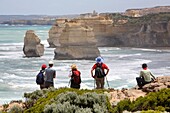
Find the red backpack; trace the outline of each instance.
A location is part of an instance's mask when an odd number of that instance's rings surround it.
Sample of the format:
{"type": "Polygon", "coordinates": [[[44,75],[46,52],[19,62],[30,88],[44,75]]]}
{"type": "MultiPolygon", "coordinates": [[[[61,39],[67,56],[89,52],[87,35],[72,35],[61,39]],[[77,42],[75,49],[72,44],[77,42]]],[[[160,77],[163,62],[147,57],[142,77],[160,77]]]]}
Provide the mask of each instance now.
{"type": "Polygon", "coordinates": [[[79,85],[81,82],[81,78],[80,73],[81,75],[80,71],[76,70],[75,70],[73,71],[72,72],[72,77],[71,75],[72,81],[73,83],[79,85]]]}

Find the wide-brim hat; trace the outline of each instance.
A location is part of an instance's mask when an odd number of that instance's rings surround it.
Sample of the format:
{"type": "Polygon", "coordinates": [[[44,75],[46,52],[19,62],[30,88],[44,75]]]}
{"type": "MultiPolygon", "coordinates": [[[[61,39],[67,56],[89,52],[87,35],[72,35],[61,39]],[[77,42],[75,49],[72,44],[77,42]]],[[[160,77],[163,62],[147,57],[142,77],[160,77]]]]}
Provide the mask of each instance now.
{"type": "Polygon", "coordinates": [[[71,69],[77,69],[77,66],[74,64],[72,64],[71,67],[71,69]]]}
{"type": "Polygon", "coordinates": [[[97,64],[98,63],[104,62],[103,61],[102,57],[97,57],[96,60],[97,64]]]}

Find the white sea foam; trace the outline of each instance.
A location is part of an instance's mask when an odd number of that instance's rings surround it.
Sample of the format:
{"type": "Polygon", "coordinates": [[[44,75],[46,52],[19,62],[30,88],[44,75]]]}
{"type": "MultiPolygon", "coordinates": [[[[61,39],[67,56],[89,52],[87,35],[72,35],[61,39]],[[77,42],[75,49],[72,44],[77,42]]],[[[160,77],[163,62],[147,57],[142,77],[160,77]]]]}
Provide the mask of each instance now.
{"type": "Polygon", "coordinates": [[[152,49],[140,48],[132,48],[132,50],[138,50],[145,51],[156,52],[154,51],[158,52],[162,52],[162,50],[156,49],[152,49]]]}
{"type": "Polygon", "coordinates": [[[0,79],[0,82],[3,83],[4,82],[3,79],[0,79]]]}
{"type": "Polygon", "coordinates": [[[129,57],[134,56],[140,56],[142,54],[138,53],[136,54],[130,54],[126,55],[128,54],[120,55],[119,58],[129,57]]]}

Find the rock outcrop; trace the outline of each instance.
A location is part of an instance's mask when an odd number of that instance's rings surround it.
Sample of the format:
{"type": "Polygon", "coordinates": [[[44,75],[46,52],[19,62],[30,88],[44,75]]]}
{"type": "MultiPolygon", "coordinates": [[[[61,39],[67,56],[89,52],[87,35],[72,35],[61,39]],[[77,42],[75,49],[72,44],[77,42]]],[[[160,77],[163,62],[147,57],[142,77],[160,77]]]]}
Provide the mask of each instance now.
{"type": "Polygon", "coordinates": [[[170,76],[159,76],[161,77],[157,77],[156,79],[157,80],[152,83],[144,85],[143,88],[139,90],[137,86],[133,88],[129,89],[116,90],[112,89],[108,95],[113,106],[118,105],[116,104],[122,100],[126,99],[130,99],[132,101],[137,99],[138,97],[143,96],[143,97],[149,93],[150,92],[156,92],[162,89],[166,88],[170,88],[170,76]]]}
{"type": "Polygon", "coordinates": [[[60,46],[56,48],[54,52],[55,52],[55,58],[53,59],[93,59],[100,55],[100,53],[96,45],[96,40],[94,34],[93,29],[88,26],[83,25],[79,23],[73,22],[68,22],[65,24],[65,28],[63,29],[61,35],[60,33],[59,40],[60,46]]]}
{"type": "Polygon", "coordinates": [[[158,6],[156,7],[150,8],[136,9],[129,9],[125,11],[126,12],[122,14],[124,15],[134,17],[140,17],[148,14],[152,14],[164,12],[170,12],[170,6],[158,6]]]}
{"type": "Polygon", "coordinates": [[[48,40],[50,47],[58,47],[60,45],[59,41],[59,37],[63,31],[64,28],[67,23],[74,22],[83,26],[88,26],[92,28],[93,28],[94,36],[95,34],[96,42],[97,46],[103,46],[103,44],[106,45],[105,42],[106,39],[107,41],[107,36],[110,36],[112,32],[113,28],[113,21],[109,18],[102,16],[94,16],[96,17],[80,18],[76,18],[69,21],[70,20],[64,19],[57,19],[56,24],[52,26],[52,27],[49,31],[49,36],[48,40]]]}
{"type": "Polygon", "coordinates": [[[44,45],[40,43],[40,39],[38,37],[34,32],[33,30],[28,30],[25,35],[24,40],[24,44],[23,51],[26,57],[39,57],[43,55],[44,53],[44,45]]]}

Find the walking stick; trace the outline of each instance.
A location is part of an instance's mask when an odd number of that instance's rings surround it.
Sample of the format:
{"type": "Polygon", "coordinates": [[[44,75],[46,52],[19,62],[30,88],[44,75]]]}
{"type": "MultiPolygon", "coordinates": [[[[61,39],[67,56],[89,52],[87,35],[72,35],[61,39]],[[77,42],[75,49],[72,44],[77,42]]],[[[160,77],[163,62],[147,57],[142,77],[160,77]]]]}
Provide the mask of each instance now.
{"type": "Polygon", "coordinates": [[[108,87],[109,90],[110,88],[109,83],[107,79],[107,78],[106,76],[106,80],[108,87]]]}
{"type": "Polygon", "coordinates": [[[95,78],[94,80],[94,90],[95,88],[95,78]]]}
{"type": "Polygon", "coordinates": [[[70,79],[68,84],[68,88],[71,82],[71,79],[70,79]]]}

